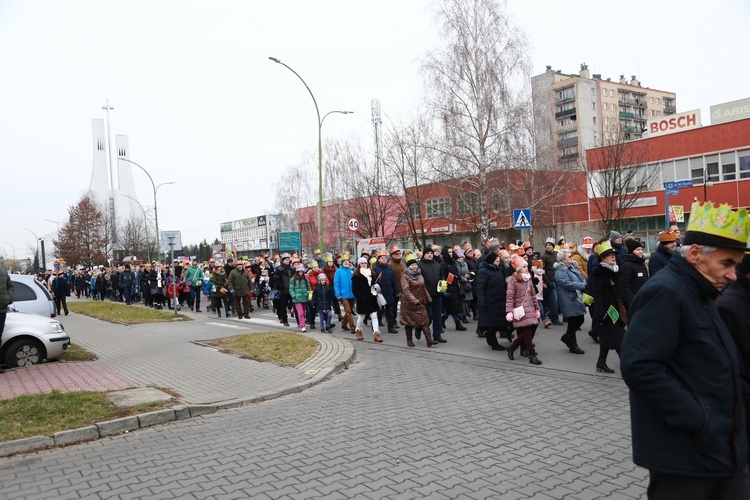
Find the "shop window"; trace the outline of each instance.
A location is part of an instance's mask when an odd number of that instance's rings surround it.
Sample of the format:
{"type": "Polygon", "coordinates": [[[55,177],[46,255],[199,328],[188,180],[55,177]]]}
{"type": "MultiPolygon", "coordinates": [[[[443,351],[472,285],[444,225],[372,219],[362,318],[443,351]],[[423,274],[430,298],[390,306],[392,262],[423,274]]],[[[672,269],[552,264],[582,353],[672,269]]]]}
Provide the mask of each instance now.
{"type": "MultiPolygon", "coordinates": [[[[738,158],[739,162],[739,175],[740,179],[746,179],[750,178],[750,154],[746,156],[741,156],[738,158]]],[[[747,151],[743,153],[750,153],[750,151],[747,151]]]]}
{"type": "Polygon", "coordinates": [[[705,174],[703,160],[702,156],[697,158],[692,158],[689,160],[690,168],[690,176],[693,181],[694,185],[704,185],[704,178],[705,174]]]}
{"type": "Polygon", "coordinates": [[[736,180],[736,171],[735,156],[734,151],[730,153],[725,153],[721,154],[721,161],[722,179],[725,181],[736,180]]]}
{"type": "Polygon", "coordinates": [[[720,179],[719,174],[719,170],[718,155],[713,155],[706,158],[706,175],[707,181],[714,182],[719,182],[720,179]]]}

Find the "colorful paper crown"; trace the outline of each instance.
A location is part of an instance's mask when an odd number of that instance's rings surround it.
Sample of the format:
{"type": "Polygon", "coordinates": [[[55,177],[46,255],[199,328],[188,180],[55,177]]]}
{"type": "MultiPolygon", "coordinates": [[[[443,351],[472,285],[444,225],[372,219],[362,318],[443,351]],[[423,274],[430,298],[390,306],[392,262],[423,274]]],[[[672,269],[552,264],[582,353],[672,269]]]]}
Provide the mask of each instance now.
{"type": "Polygon", "coordinates": [[[727,203],[715,208],[712,202],[701,203],[695,202],[692,206],[690,220],[687,226],[687,231],[683,240],[683,245],[690,245],[694,244],[741,250],[747,250],[748,240],[750,233],[750,218],[746,209],[734,210],[727,203]]]}
{"type": "Polygon", "coordinates": [[[676,241],[677,239],[677,233],[674,231],[663,231],[659,233],[659,241],[663,243],[667,243],[676,241]]]}
{"type": "Polygon", "coordinates": [[[594,252],[601,258],[611,253],[614,253],[614,250],[611,245],[610,241],[606,241],[599,244],[594,247],[594,252]]]}

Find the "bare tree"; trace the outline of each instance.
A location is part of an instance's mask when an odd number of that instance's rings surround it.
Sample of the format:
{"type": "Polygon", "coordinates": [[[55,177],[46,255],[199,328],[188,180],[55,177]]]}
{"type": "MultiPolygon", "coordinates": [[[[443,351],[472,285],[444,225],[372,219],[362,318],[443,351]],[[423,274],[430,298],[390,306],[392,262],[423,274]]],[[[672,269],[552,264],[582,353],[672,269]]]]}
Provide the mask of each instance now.
{"type": "Polygon", "coordinates": [[[587,179],[588,195],[594,213],[601,221],[602,230],[607,234],[612,230],[622,228],[630,210],[638,204],[642,193],[657,190],[660,177],[660,170],[657,164],[647,164],[645,160],[649,149],[644,141],[629,142],[623,141],[624,134],[620,133],[604,147],[592,151],[588,166],[587,179]]]}
{"type": "Polygon", "coordinates": [[[148,229],[147,222],[143,216],[138,216],[133,214],[121,224],[119,228],[118,243],[124,255],[134,255],[142,257],[147,257],[151,262],[151,256],[152,242],[148,236],[148,229]]]}
{"type": "Polygon", "coordinates": [[[438,16],[445,45],[442,49],[429,53],[421,66],[427,78],[428,98],[440,128],[440,139],[432,142],[432,146],[445,157],[437,166],[440,178],[462,180],[457,186],[466,198],[471,198],[470,206],[474,212],[466,223],[475,225],[482,239],[487,238],[491,224],[498,216],[497,207],[492,206],[492,200],[508,199],[508,188],[501,177],[488,177],[492,170],[513,168],[520,163],[528,163],[532,157],[532,144],[529,129],[522,121],[531,114],[530,92],[528,87],[530,66],[527,55],[528,47],[525,34],[513,24],[506,11],[505,1],[497,0],[440,0],[438,16]]]}
{"type": "Polygon", "coordinates": [[[281,218],[279,222],[280,231],[292,231],[298,229],[296,210],[301,207],[310,206],[316,203],[314,201],[317,190],[312,187],[318,185],[310,180],[313,173],[310,168],[306,167],[304,162],[295,166],[288,168],[281,176],[279,181],[274,184],[276,195],[276,203],[275,201],[276,212],[281,214],[281,218]]]}
{"type": "Polygon", "coordinates": [[[108,263],[109,250],[111,249],[110,242],[109,217],[98,207],[91,193],[86,193],[77,204],[68,207],[68,222],[61,226],[60,230],[59,241],[53,240],[55,245],[59,245],[61,257],[71,265],[81,264],[86,266],[90,266],[108,263]]]}
{"type": "Polygon", "coordinates": [[[421,207],[428,194],[425,185],[430,182],[435,160],[435,150],[424,146],[429,143],[432,131],[430,121],[425,118],[425,114],[418,111],[412,120],[389,127],[385,134],[381,151],[381,160],[393,179],[394,185],[394,192],[404,196],[394,197],[394,202],[398,205],[400,222],[408,226],[413,244],[420,250],[426,246],[424,216],[421,207]]]}

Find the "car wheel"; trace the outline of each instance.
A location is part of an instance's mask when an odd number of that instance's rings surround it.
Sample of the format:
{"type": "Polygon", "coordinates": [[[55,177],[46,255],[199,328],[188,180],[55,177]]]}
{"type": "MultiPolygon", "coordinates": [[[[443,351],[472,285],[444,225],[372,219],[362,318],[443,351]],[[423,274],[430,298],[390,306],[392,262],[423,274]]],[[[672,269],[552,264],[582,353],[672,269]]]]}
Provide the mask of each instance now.
{"type": "Polygon", "coordinates": [[[43,359],[43,347],[38,340],[30,339],[19,339],[11,342],[5,354],[5,363],[8,368],[31,366],[41,363],[43,359]]]}

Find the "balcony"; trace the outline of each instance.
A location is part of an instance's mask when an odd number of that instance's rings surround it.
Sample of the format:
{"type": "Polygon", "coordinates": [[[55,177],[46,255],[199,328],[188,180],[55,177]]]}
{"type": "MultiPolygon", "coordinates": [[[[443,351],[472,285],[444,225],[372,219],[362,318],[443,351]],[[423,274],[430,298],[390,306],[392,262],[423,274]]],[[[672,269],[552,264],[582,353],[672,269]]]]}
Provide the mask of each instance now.
{"type": "Polygon", "coordinates": [[[557,133],[562,133],[574,130],[578,129],[577,128],[577,124],[575,123],[571,123],[573,124],[569,124],[557,127],[556,130],[557,133]]]}
{"type": "Polygon", "coordinates": [[[573,108],[561,111],[555,113],[555,118],[560,118],[576,114],[576,110],[574,106],[573,108]]]}
{"type": "Polygon", "coordinates": [[[634,113],[621,111],[619,113],[619,117],[621,118],[625,118],[634,119],[635,116],[634,113]]]}
{"type": "Polygon", "coordinates": [[[554,100],[555,104],[563,103],[575,99],[575,92],[568,92],[570,93],[566,93],[561,96],[556,96],[554,100]]]}
{"type": "Polygon", "coordinates": [[[675,114],[676,112],[676,106],[673,104],[665,104],[664,107],[664,113],[667,114],[675,114]]]}
{"type": "Polygon", "coordinates": [[[647,121],[647,115],[643,114],[634,114],[633,119],[636,120],[643,121],[647,121]]]}
{"type": "Polygon", "coordinates": [[[578,143],[578,137],[576,136],[577,137],[573,137],[562,139],[557,142],[557,146],[560,147],[576,144],[578,143]]]}

